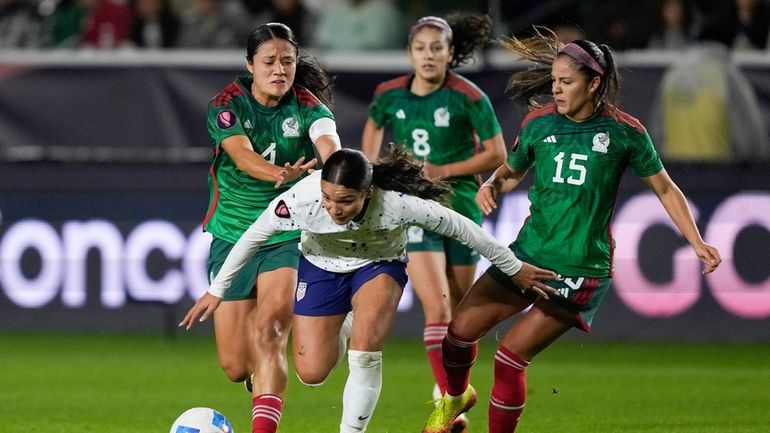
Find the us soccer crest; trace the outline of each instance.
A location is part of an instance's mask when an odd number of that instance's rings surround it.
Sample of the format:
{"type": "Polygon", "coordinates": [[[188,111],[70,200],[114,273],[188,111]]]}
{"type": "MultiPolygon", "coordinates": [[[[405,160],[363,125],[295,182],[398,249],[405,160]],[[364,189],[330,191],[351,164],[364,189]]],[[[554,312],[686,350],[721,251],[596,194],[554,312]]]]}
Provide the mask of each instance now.
{"type": "Polygon", "coordinates": [[[439,107],[434,112],[434,126],[439,127],[448,127],[450,122],[450,114],[446,107],[439,107]]]}
{"type": "Polygon", "coordinates": [[[302,300],[305,296],[306,295],[307,283],[303,281],[302,281],[298,283],[296,291],[296,301],[298,301],[302,300]]]}
{"type": "Polygon", "coordinates": [[[296,119],[291,116],[283,121],[282,125],[283,137],[299,137],[299,125],[296,119]]]}
{"type": "Polygon", "coordinates": [[[592,150],[598,152],[607,153],[610,143],[610,139],[608,133],[601,132],[596,134],[593,138],[592,143],[593,143],[592,150]]]}

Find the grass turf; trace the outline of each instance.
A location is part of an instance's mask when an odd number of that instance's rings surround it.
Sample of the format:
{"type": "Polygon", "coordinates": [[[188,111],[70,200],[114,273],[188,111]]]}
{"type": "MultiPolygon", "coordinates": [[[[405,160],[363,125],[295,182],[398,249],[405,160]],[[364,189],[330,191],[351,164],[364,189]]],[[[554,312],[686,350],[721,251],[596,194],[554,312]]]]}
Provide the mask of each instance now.
{"type": "MultiPolygon", "coordinates": [[[[528,370],[528,401],[518,432],[535,433],[611,433],[620,432],[647,433],[742,433],[767,432],[770,425],[770,344],[585,343],[559,341],[539,356],[528,370]]],[[[208,406],[220,410],[230,418],[236,433],[249,433],[250,398],[241,384],[231,384],[219,370],[212,336],[182,335],[172,342],[157,336],[0,334],[0,432],[114,433],[167,432],[175,417],[189,407],[208,406]]],[[[384,383],[381,398],[368,433],[418,433],[430,410],[431,381],[420,341],[390,340],[384,350],[384,383]]],[[[320,388],[303,387],[291,373],[280,433],[338,432],[341,395],[347,369],[342,367],[320,388]]],[[[483,342],[471,379],[480,394],[479,404],[470,412],[471,432],[486,432],[486,408],[490,390],[494,342],[483,342]]]]}

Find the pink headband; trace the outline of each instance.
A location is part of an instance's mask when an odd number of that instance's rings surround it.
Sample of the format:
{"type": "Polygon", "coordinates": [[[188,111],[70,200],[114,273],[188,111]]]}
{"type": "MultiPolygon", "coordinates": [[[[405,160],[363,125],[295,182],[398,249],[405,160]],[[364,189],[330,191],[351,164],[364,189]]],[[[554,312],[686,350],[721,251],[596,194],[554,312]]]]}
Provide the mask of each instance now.
{"type": "Polygon", "coordinates": [[[563,53],[573,58],[582,64],[602,75],[604,74],[604,69],[597,63],[595,59],[580,46],[574,43],[567,43],[559,52],[559,54],[563,53]]]}
{"type": "Polygon", "coordinates": [[[446,33],[450,41],[452,40],[453,34],[451,27],[446,20],[442,18],[433,16],[427,16],[422,18],[421,18],[414,24],[410,30],[409,35],[410,42],[416,31],[425,26],[431,26],[436,27],[442,30],[442,32],[446,33]]]}

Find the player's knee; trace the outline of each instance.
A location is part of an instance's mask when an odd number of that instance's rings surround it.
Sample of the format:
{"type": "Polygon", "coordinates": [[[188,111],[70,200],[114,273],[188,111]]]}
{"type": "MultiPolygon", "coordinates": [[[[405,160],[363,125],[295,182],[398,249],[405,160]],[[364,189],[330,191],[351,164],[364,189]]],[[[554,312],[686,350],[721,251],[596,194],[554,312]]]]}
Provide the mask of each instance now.
{"type": "Polygon", "coordinates": [[[303,371],[297,368],[296,374],[299,381],[304,385],[312,387],[317,387],[323,385],[327,378],[328,378],[329,372],[317,371],[303,371]]]}
{"type": "Polygon", "coordinates": [[[244,364],[235,360],[222,360],[221,363],[221,367],[228,379],[234,382],[241,382],[245,380],[250,374],[248,370],[244,364]]]}
{"type": "Polygon", "coordinates": [[[282,351],[285,347],[291,325],[289,321],[276,318],[266,320],[261,320],[256,324],[254,332],[254,338],[256,346],[262,350],[268,350],[273,349],[282,351]]]}

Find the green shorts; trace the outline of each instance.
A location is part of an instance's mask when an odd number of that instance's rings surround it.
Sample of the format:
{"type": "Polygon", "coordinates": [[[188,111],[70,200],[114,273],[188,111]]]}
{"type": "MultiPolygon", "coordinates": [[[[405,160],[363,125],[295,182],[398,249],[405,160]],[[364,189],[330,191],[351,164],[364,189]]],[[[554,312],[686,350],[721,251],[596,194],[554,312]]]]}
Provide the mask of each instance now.
{"type": "Polygon", "coordinates": [[[445,252],[449,265],[475,265],[480,259],[479,254],[471,248],[452,238],[440,235],[436,233],[425,230],[417,226],[410,226],[407,231],[408,237],[408,241],[406,249],[407,252],[445,252]]]}
{"type": "MultiPolygon", "coordinates": [[[[260,247],[255,254],[238,273],[224,296],[222,301],[230,301],[252,299],[256,297],[256,278],[258,274],[273,271],[283,267],[298,268],[299,260],[301,253],[298,247],[298,242],[293,240],[281,243],[260,247]]],[[[207,265],[209,284],[213,278],[219,271],[227,256],[234,245],[219,238],[214,237],[211,244],[207,265]]]]}
{"type": "MultiPolygon", "coordinates": [[[[549,299],[570,311],[575,313],[575,317],[578,321],[577,328],[590,333],[590,328],[594,315],[598,308],[601,301],[609,290],[612,284],[612,278],[601,278],[570,276],[563,276],[562,280],[545,281],[547,284],[560,292],[561,296],[550,296],[549,299]]],[[[517,294],[521,293],[519,288],[513,284],[510,277],[495,266],[491,266],[486,272],[497,282],[517,294]]],[[[537,263],[513,243],[510,248],[520,260],[545,269],[549,269],[548,264],[537,263]]],[[[520,296],[523,296],[534,301],[537,296],[528,292],[520,296]]]]}

